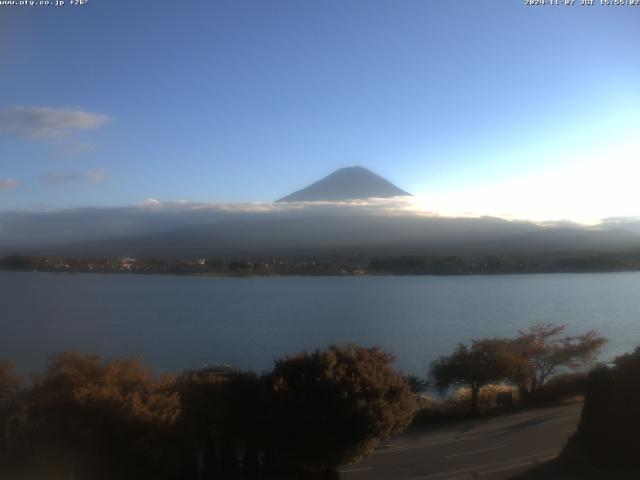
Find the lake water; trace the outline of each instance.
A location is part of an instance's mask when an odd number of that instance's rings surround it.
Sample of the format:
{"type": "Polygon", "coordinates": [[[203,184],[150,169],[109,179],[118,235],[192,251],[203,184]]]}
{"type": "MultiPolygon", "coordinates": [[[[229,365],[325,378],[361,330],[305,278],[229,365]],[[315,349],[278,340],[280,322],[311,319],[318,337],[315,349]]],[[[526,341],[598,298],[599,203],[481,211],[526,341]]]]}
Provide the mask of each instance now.
{"type": "Polygon", "coordinates": [[[595,329],[611,339],[602,359],[631,350],[640,343],[640,273],[523,275],[462,277],[287,277],[231,278],[171,276],[25,273],[0,272],[0,359],[12,358],[22,373],[40,372],[49,354],[71,349],[111,356],[139,356],[156,371],[198,368],[206,364],[227,363],[258,371],[269,370],[274,359],[306,349],[322,348],[333,342],[355,342],[368,346],[378,345],[398,356],[396,366],[408,373],[425,374],[433,358],[450,352],[457,343],[488,336],[511,336],[534,323],[551,321],[569,325],[569,334],[595,329]]]}

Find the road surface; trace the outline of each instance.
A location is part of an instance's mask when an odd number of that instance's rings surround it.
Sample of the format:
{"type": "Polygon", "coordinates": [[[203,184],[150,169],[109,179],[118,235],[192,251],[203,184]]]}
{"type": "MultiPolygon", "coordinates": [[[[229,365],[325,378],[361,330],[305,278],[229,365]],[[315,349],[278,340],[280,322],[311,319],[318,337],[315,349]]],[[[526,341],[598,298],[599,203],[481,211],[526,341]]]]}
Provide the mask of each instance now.
{"type": "Polygon", "coordinates": [[[340,469],[342,480],[443,480],[482,479],[495,480],[508,479],[556,456],[576,429],[580,417],[582,402],[571,405],[540,409],[478,421],[458,423],[435,429],[427,429],[423,432],[405,434],[382,446],[363,461],[340,469]]]}

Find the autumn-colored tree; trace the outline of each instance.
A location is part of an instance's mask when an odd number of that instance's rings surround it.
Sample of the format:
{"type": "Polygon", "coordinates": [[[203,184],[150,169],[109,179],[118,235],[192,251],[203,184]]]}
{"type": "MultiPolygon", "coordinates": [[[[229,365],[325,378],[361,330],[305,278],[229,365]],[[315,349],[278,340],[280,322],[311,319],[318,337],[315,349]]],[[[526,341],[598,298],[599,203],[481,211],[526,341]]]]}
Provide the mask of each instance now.
{"type": "Polygon", "coordinates": [[[284,462],[291,468],[309,472],[318,472],[338,467],[371,452],[382,440],[403,429],[409,424],[415,413],[416,401],[407,382],[392,369],[393,356],[377,348],[364,348],[349,344],[341,346],[334,345],[323,351],[304,352],[294,356],[277,360],[269,380],[272,423],[273,446],[281,466],[284,462]]]}
{"type": "Polygon", "coordinates": [[[22,383],[22,378],[16,373],[15,366],[12,361],[2,361],[0,364],[0,409],[4,403],[5,403],[15,396],[22,383]]]}
{"type": "MultiPolygon", "coordinates": [[[[156,378],[136,360],[123,359],[104,361],[97,356],[74,353],[64,353],[52,357],[44,374],[37,379],[26,399],[26,416],[33,456],[30,460],[31,464],[44,463],[50,470],[48,478],[71,474],[79,478],[97,479],[106,478],[142,478],[153,473],[150,469],[161,464],[168,450],[162,448],[163,431],[174,423],[180,412],[180,397],[173,389],[173,379],[169,377],[156,378]]],[[[155,472],[153,478],[166,478],[171,472],[155,472]]]]}
{"type": "Polygon", "coordinates": [[[588,366],[608,340],[594,331],[577,336],[562,336],[567,326],[548,323],[543,323],[532,326],[528,330],[519,332],[519,336],[512,342],[513,347],[522,356],[526,366],[518,380],[521,392],[527,397],[536,394],[552,376],[562,369],[574,369],[581,366],[588,366]]]}
{"type": "Polygon", "coordinates": [[[470,390],[470,404],[471,414],[476,414],[479,394],[483,386],[492,383],[510,379],[521,376],[521,371],[523,364],[521,357],[515,352],[508,340],[500,339],[473,340],[469,347],[461,343],[451,355],[443,356],[434,361],[431,366],[431,373],[436,385],[442,392],[453,386],[467,386],[470,390]]]}
{"type": "Polygon", "coordinates": [[[22,383],[22,378],[16,373],[14,364],[9,361],[2,361],[0,364],[0,473],[3,467],[11,457],[12,451],[12,443],[14,439],[12,434],[14,421],[16,414],[16,398],[22,383]]]}

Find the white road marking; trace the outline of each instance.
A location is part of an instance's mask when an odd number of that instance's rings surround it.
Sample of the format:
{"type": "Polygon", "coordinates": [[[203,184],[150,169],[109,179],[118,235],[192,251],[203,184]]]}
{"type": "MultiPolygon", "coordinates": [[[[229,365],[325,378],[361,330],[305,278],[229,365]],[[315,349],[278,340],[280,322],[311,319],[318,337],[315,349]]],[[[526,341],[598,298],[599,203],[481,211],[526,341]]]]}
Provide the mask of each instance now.
{"type": "Polygon", "coordinates": [[[530,466],[534,463],[542,462],[553,459],[557,455],[553,454],[555,455],[551,455],[535,458],[533,461],[529,460],[522,462],[501,467],[493,468],[489,470],[484,470],[477,472],[481,475],[488,475],[493,474],[524,467],[530,466]]]}
{"type": "Polygon", "coordinates": [[[340,470],[338,471],[342,474],[349,473],[352,473],[364,471],[368,471],[372,470],[372,467],[357,467],[359,468],[355,468],[340,470]]]}
{"type": "Polygon", "coordinates": [[[557,455],[560,451],[556,449],[552,450],[548,450],[525,456],[514,458],[507,461],[495,462],[490,463],[466,468],[458,470],[438,473],[425,476],[415,477],[406,480],[426,480],[439,477],[450,476],[478,471],[484,469],[489,469],[493,467],[497,468],[509,465],[515,462],[520,462],[526,459],[532,459],[535,457],[544,458],[557,455]]]}
{"type": "MultiPolygon", "coordinates": [[[[556,456],[559,450],[549,450],[504,461],[499,461],[454,471],[438,473],[426,476],[412,478],[407,480],[447,479],[452,480],[459,478],[469,478],[469,475],[485,475],[532,465],[536,462],[550,459],[556,456]]],[[[441,435],[430,440],[417,443],[403,442],[399,445],[387,444],[385,448],[376,450],[373,455],[384,454],[426,448],[478,439],[515,432],[522,429],[512,427],[496,431],[486,430],[469,435],[462,434],[456,435],[441,435]]],[[[580,417],[581,413],[577,413],[554,418],[542,420],[546,415],[538,415],[528,418],[532,421],[543,420],[528,426],[528,428],[540,426],[551,423],[562,422],[580,417]]],[[[504,448],[508,445],[494,447],[449,455],[443,458],[451,458],[504,448]]],[[[371,471],[374,467],[364,466],[340,470],[341,473],[353,473],[371,471]]],[[[513,421],[516,416],[509,418],[491,419],[488,423],[513,421]]],[[[575,432],[575,428],[562,430],[563,434],[575,432]]],[[[525,414],[521,414],[519,419],[524,420],[525,414]]]]}
{"type": "Polygon", "coordinates": [[[448,458],[446,459],[453,458],[463,456],[476,454],[485,452],[504,448],[508,447],[508,445],[501,445],[499,446],[489,447],[481,449],[465,452],[458,453],[444,456],[444,458],[448,458]]]}
{"type": "MultiPolygon", "coordinates": [[[[521,428],[508,427],[501,430],[495,431],[488,430],[469,435],[461,434],[458,436],[448,436],[436,438],[430,441],[405,444],[401,444],[397,446],[392,445],[388,445],[383,449],[376,450],[372,455],[377,455],[393,453],[442,445],[491,437],[512,433],[521,430],[521,428]]],[[[529,418],[529,414],[520,414],[507,418],[490,419],[485,422],[489,423],[500,422],[511,422],[517,418],[535,421],[548,416],[548,414],[538,415],[529,418]]],[[[575,414],[540,421],[539,423],[528,426],[527,428],[536,427],[552,423],[560,422],[582,416],[580,412],[575,414]]],[[[565,407],[568,410],[573,407],[565,407]]]]}
{"type": "Polygon", "coordinates": [[[581,412],[577,414],[571,415],[553,419],[548,420],[541,423],[541,424],[545,424],[561,422],[567,420],[573,419],[577,417],[581,417],[581,412]]]}
{"type": "Polygon", "coordinates": [[[425,448],[459,442],[478,439],[488,436],[484,434],[479,434],[478,435],[454,437],[428,442],[413,444],[404,446],[390,447],[374,452],[375,455],[394,453],[401,451],[411,450],[425,448]]]}

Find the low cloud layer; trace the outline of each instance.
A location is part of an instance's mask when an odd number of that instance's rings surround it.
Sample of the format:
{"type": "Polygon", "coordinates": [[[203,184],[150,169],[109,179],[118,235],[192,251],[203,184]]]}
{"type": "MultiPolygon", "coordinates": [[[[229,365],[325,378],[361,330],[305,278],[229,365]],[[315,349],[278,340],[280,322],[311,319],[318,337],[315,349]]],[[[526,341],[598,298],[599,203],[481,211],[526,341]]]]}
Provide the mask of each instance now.
{"type": "MultiPolygon", "coordinates": [[[[407,199],[403,197],[392,199],[375,199],[346,202],[268,203],[214,203],[162,202],[156,199],[149,199],[137,206],[110,208],[83,208],[48,211],[24,211],[0,212],[0,247],[61,244],[69,242],[80,242],[160,233],[180,228],[231,221],[261,221],[288,218],[309,218],[394,215],[423,216],[427,213],[407,210],[407,199]]],[[[56,175],[50,181],[64,182],[86,180],[86,176],[67,175],[56,175]]]]}
{"type": "Polygon", "coordinates": [[[469,252],[471,248],[480,252],[503,252],[506,247],[515,252],[615,249],[619,251],[639,246],[640,238],[633,233],[640,228],[631,221],[612,230],[568,224],[541,225],[530,222],[519,222],[489,217],[455,218],[440,216],[416,208],[406,196],[391,199],[372,199],[364,201],[338,202],[212,204],[202,203],[148,201],[136,206],[113,208],[86,208],[51,211],[0,212],[0,256],[18,252],[62,252],[72,255],[130,254],[135,255],[228,255],[245,252],[256,254],[316,252],[347,248],[356,253],[388,254],[469,252]]]}
{"type": "Polygon", "coordinates": [[[110,118],[103,114],[90,112],[80,109],[64,108],[34,107],[14,106],[0,111],[0,131],[24,138],[47,139],[61,138],[78,131],[93,130],[101,127],[108,122],[110,118]]]}
{"type": "MultiPolygon", "coordinates": [[[[330,218],[345,226],[366,218],[385,218],[392,222],[408,220],[463,218],[488,222],[490,218],[475,214],[451,214],[431,211],[423,207],[430,202],[421,197],[397,197],[386,199],[374,199],[333,202],[259,203],[198,203],[182,201],[165,202],[151,197],[135,206],[106,208],[85,208],[54,210],[0,212],[0,247],[36,246],[127,238],[148,235],[161,235],[179,229],[219,224],[275,223],[296,219],[321,223],[330,218]]],[[[599,225],[590,227],[570,222],[506,222],[514,224],[518,223],[550,229],[554,228],[598,231],[620,229],[640,233],[640,222],[636,216],[603,220],[599,225]]],[[[99,170],[83,173],[65,173],[49,174],[46,181],[64,184],[68,182],[95,182],[104,179],[104,173],[99,170]]],[[[18,183],[8,179],[0,182],[2,189],[14,188],[18,183]]],[[[494,220],[498,224],[505,221],[496,216],[494,220]]],[[[390,235],[403,233],[390,231],[390,235]]]]}

